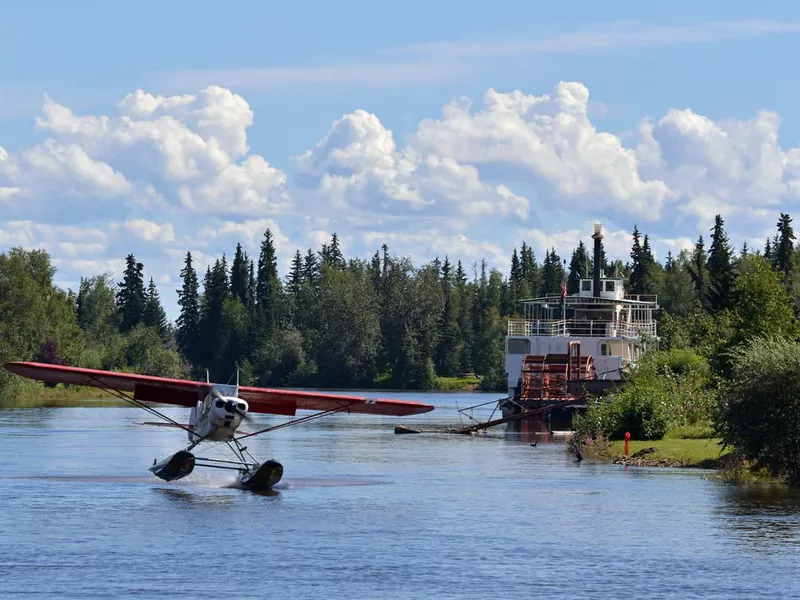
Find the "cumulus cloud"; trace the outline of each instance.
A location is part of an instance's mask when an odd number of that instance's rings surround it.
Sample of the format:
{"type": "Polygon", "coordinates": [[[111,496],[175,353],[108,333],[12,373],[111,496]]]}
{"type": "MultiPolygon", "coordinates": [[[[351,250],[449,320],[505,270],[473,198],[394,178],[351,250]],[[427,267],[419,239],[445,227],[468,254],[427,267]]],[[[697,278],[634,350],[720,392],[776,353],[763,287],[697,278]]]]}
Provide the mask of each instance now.
{"type": "Polygon", "coordinates": [[[251,148],[247,133],[255,117],[245,98],[215,85],[193,94],[161,96],[138,90],[127,95],[107,114],[81,115],[47,97],[36,123],[44,140],[15,153],[0,148],[0,250],[16,245],[47,248],[57,262],[60,279],[74,281],[121,265],[125,255],[133,251],[156,280],[176,284],[186,250],[191,250],[200,270],[240,242],[254,258],[266,227],[272,231],[284,271],[295,249],[318,248],[336,231],[349,256],[367,256],[383,243],[418,262],[447,255],[468,265],[483,258],[506,271],[511,250],[525,239],[541,256],[552,246],[565,259],[580,240],[588,242],[594,219],[606,224],[605,246],[609,255],[627,260],[634,223],[648,235],[658,258],[691,246],[699,233],[707,237],[715,214],[722,214],[735,245],[765,237],[774,227],[778,211],[791,212],[800,197],[800,148],[781,147],[779,115],[764,110],[747,119],[727,120],[678,107],[656,118],[641,120],[631,132],[604,132],[593,123],[588,90],[581,82],[560,82],[549,93],[487,90],[479,106],[460,98],[446,104],[438,117],[423,120],[409,132],[393,132],[373,113],[359,108],[341,117],[296,159],[297,176],[289,181],[285,173],[251,148]]]}
{"type": "Polygon", "coordinates": [[[126,96],[118,103],[115,115],[79,115],[50,98],[45,98],[42,114],[36,121],[37,127],[52,137],[15,155],[0,149],[0,197],[10,209],[29,210],[36,202],[47,207],[42,217],[67,220],[82,216],[75,210],[92,211],[99,201],[113,202],[117,212],[137,213],[157,206],[178,212],[187,210],[212,214],[265,215],[285,210],[291,202],[285,188],[286,176],[258,154],[248,154],[247,129],[253,124],[253,113],[245,99],[220,86],[209,86],[195,95],[157,96],[138,90],[126,96]],[[57,194],[62,204],[52,205],[57,194]]]}
{"type": "Polygon", "coordinates": [[[492,176],[511,180],[523,180],[536,186],[548,196],[594,199],[600,206],[622,209],[649,219],[658,219],[660,207],[670,193],[664,182],[657,179],[645,179],[640,175],[635,151],[624,147],[617,136],[596,130],[588,114],[589,91],[582,83],[562,83],[557,84],[553,94],[540,96],[526,95],[519,91],[502,93],[489,89],[484,96],[482,109],[472,114],[470,101],[456,100],[445,106],[441,120],[426,119],[420,124],[412,142],[416,147],[451,157],[456,160],[481,167],[491,167],[492,176]]]}
{"type": "Polygon", "coordinates": [[[160,224],[143,219],[132,219],[121,223],[112,223],[110,226],[111,230],[123,230],[125,234],[132,235],[141,240],[149,242],[155,242],[163,244],[175,241],[176,237],[174,228],[171,223],[160,224]]]}
{"type": "Polygon", "coordinates": [[[400,214],[410,211],[419,215],[446,214],[513,216],[524,219],[528,217],[528,201],[503,185],[492,186],[481,180],[475,166],[460,163],[450,156],[418,151],[414,146],[398,151],[392,132],[385,128],[377,116],[361,109],[336,120],[327,135],[311,150],[298,157],[301,185],[314,186],[334,207],[400,214]]]}
{"type": "Polygon", "coordinates": [[[500,244],[485,240],[471,238],[463,233],[455,233],[434,229],[429,229],[411,233],[403,233],[383,231],[369,231],[362,234],[362,241],[367,248],[375,248],[385,243],[394,254],[401,256],[410,256],[417,265],[431,261],[436,257],[442,259],[446,256],[454,263],[460,259],[468,271],[469,266],[485,258],[490,267],[505,269],[510,255],[500,244]]]}

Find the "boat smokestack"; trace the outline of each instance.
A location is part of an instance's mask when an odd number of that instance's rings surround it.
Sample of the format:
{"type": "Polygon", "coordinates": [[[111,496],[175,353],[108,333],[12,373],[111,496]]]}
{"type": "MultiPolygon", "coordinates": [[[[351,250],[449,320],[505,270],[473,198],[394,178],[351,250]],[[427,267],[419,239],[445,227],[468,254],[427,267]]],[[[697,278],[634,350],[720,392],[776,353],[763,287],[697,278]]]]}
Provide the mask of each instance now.
{"type": "Polygon", "coordinates": [[[602,238],[603,240],[602,224],[599,223],[595,223],[592,237],[594,241],[593,264],[593,297],[601,297],[601,278],[602,256],[602,238]]]}

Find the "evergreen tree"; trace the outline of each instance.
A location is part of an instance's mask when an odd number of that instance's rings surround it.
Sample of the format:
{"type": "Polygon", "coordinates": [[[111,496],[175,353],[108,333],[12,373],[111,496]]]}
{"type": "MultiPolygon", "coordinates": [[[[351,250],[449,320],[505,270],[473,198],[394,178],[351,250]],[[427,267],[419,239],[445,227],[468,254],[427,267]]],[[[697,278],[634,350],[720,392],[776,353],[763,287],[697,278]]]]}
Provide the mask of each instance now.
{"type": "Polygon", "coordinates": [[[278,308],[280,289],[278,277],[276,251],[270,229],[266,229],[262,243],[258,263],[256,286],[256,304],[261,324],[258,328],[264,336],[268,335],[273,332],[277,323],[279,313],[278,308]]]}
{"type": "Polygon", "coordinates": [[[201,308],[201,332],[198,352],[201,356],[202,364],[211,370],[217,378],[227,377],[228,367],[222,363],[227,350],[224,343],[227,334],[222,327],[224,303],[230,298],[230,293],[225,261],[217,259],[214,264],[207,272],[205,277],[201,308]]]}
{"type": "Polygon", "coordinates": [[[467,276],[462,263],[460,259],[457,261],[456,276],[456,283],[462,285],[467,282],[467,276]]]}
{"type": "Polygon", "coordinates": [[[522,273],[523,285],[521,293],[523,297],[537,296],[541,295],[544,286],[542,270],[536,260],[535,254],[530,246],[523,242],[520,255],[520,262],[522,273]]]}
{"type": "Polygon", "coordinates": [[[773,257],[772,246],[771,242],[768,237],[765,243],[764,251],[763,255],[766,260],[772,263],[773,257]]]}
{"type": "Polygon", "coordinates": [[[171,333],[164,309],[161,303],[157,288],[152,277],[151,277],[147,288],[145,302],[145,308],[143,318],[144,325],[155,329],[161,339],[166,342],[171,337],[171,333]]]}
{"type": "Polygon", "coordinates": [[[747,241],[745,240],[743,243],[740,254],[741,257],[747,256],[749,252],[747,241]]]}
{"type": "Polygon", "coordinates": [[[792,220],[789,215],[785,213],[781,213],[780,218],[777,224],[778,232],[778,241],[773,247],[773,261],[777,270],[784,274],[787,281],[794,266],[794,245],[795,235],[791,224],[792,220]]]}
{"type": "Polygon", "coordinates": [[[248,302],[247,296],[248,276],[248,260],[246,255],[243,251],[241,244],[237,243],[234,259],[231,267],[230,284],[232,297],[239,300],[242,304],[246,306],[248,302]]]}
{"type": "Polygon", "coordinates": [[[562,259],[556,253],[553,247],[550,251],[546,251],[545,259],[542,269],[542,275],[543,285],[542,294],[546,295],[551,294],[556,294],[560,295],[561,291],[561,284],[565,276],[565,272],[562,259]]]}
{"type": "Polygon", "coordinates": [[[332,236],[330,244],[322,244],[319,254],[321,265],[330,268],[342,270],[346,267],[346,262],[341,251],[338,235],[334,232],[332,236]]]}
{"type": "Polygon", "coordinates": [[[724,222],[720,214],[715,216],[715,223],[711,235],[711,243],[708,253],[708,259],[706,264],[708,276],[708,284],[706,294],[709,307],[712,311],[721,311],[730,306],[732,302],[731,295],[735,278],[732,263],[732,250],[726,233],[724,229],[724,222]]]}
{"type": "Polygon", "coordinates": [[[123,281],[118,284],[117,305],[121,316],[120,331],[125,332],[129,331],[143,321],[146,302],[143,275],[143,264],[136,261],[133,254],[129,254],[126,258],[126,266],[123,276],[123,281]]]}
{"type": "Polygon", "coordinates": [[[196,272],[193,266],[191,253],[187,252],[184,266],[180,274],[183,282],[181,290],[178,290],[178,302],[180,313],[177,322],[176,338],[180,351],[192,362],[196,362],[198,344],[200,332],[200,309],[199,286],[196,272]]]}
{"type": "Polygon", "coordinates": [[[318,282],[319,270],[317,258],[313,251],[309,248],[304,258],[303,269],[303,280],[313,285],[318,282]]]}
{"type": "Polygon", "coordinates": [[[252,317],[254,315],[256,306],[256,300],[257,282],[255,272],[255,265],[253,260],[248,258],[247,262],[248,266],[247,297],[247,301],[246,305],[248,310],[248,314],[252,317]]]}
{"type": "Polygon", "coordinates": [[[707,293],[708,279],[708,275],[706,261],[706,255],[703,237],[700,235],[693,251],[690,263],[687,268],[694,284],[697,297],[703,306],[706,306],[707,301],[706,297],[707,293]]]}
{"type": "Polygon", "coordinates": [[[591,274],[591,267],[588,253],[584,244],[580,241],[578,247],[574,250],[569,264],[568,287],[568,293],[573,294],[578,293],[581,279],[589,278],[591,274]]]}
{"type": "Polygon", "coordinates": [[[288,288],[290,293],[295,296],[297,295],[303,282],[303,259],[299,250],[297,250],[292,260],[290,273],[288,277],[288,288]]]}
{"type": "Polygon", "coordinates": [[[442,275],[441,280],[443,300],[443,306],[439,323],[438,344],[436,348],[435,359],[436,372],[441,376],[456,376],[460,369],[460,331],[458,325],[458,315],[456,309],[455,289],[452,280],[451,267],[447,255],[442,266],[442,275]]]}
{"type": "Polygon", "coordinates": [[[647,265],[647,258],[641,243],[641,237],[637,226],[634,225],[632,237],[633,241],[630,256],[631,260],[630,267],[630,275],[628,285],[630,294],[636,295],[645,293],[645,284],[647,265]]]}

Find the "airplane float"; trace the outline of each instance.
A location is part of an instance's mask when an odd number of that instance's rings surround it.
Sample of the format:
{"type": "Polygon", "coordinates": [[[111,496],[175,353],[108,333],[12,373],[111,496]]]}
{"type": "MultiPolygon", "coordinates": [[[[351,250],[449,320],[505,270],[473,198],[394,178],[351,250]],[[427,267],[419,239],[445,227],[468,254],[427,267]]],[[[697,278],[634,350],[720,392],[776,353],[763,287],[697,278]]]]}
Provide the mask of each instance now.
{"type": "Polygon", "coordinates": [[[259,464],[242,443],[244,439],[340,412],[404,416],[429,412],[434,406],[417,402],[269,388],[250,387],[204,382],[31,362],[10,362],[4,366],[10,372],[28,378],[45,382],[95,387],[148,412],[162,421],[144,423],[186,430],[189,442],[186,448],[161,461],[155,460],[149,470],[162,480],[171,481],[186,477],[197,467],[203,467],[237,471],[237,482],[242,488],[255,491],[270,489],[282,479],[283,465],[272,458],[259,464]],[[264,413],[295,417],[297,410],[318,411],[252,432],[239,431],[242,422],[253,420],[249,413],[264,413]],[[234,460],[223,460],[196,456],[192,451],[201,443],[224,443],[232,452],[234,460]],[[180,423],[154,408],[153,404],[168,404],[191,408],[188,424],[180,423]]]}

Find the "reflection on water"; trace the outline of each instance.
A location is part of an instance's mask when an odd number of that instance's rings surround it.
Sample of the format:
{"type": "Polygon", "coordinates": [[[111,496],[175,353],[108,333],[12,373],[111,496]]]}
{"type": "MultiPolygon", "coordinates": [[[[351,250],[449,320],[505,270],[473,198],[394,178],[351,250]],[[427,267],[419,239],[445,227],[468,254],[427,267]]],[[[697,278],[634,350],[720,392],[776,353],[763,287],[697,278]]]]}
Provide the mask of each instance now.
{"type": "Polygon", "coordinates": [[[236,500],[234,496],[225,494],[207,492],[203,493],[183,488],[173,487],[154,487],[153,491],[180,505],[191,507],[198,507],[219,508],[224,507],[229,508],[235,504],[236,500]]]}
{"type": "Polygon", "coordinates": [[[722,502],[717,511],[723,525],[733,530],[739,542],[755,550],[770,551],[784,550],[792,546],[800,548],[800,490],[793,490],[777,485],[755,485],[725,486],[720,495],[722,502]]]}

